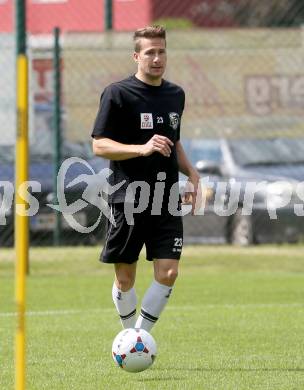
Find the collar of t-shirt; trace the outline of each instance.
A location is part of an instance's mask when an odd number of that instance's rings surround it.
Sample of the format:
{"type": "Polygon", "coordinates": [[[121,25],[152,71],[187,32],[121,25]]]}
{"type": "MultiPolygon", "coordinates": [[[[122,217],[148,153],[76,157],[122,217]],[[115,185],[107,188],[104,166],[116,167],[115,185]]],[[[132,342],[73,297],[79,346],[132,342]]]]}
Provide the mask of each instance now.
{"type": "Polygon", "coordinates": [[[147,88],[148,89],[156,91],[161,90],[164,85],[164,79],[162,79],[161,83],[162,84],[158,86],[154,86],[146,83],[136,77],[135,74],[131,76],[131,79],[138,84],[147,88]]]}

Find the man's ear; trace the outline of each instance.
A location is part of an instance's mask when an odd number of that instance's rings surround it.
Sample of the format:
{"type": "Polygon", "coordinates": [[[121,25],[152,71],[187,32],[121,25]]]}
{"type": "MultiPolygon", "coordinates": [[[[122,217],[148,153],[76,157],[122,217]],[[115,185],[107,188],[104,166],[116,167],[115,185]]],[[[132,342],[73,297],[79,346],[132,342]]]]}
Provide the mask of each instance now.
{"type": "Polygon", "coordinates": [[[139,53],[135,52],[133,54],[133,58],[136,63],[138,63],[138,61],[139,53]]]}

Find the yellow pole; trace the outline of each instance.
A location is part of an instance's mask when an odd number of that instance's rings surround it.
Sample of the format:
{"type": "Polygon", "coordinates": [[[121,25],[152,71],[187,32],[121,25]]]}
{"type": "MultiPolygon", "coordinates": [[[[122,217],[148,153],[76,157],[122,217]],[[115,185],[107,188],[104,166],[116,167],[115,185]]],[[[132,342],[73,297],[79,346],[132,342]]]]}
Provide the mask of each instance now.
{"type": "Polygon", "coordinates": [[[20,208],[26,209],[28,202],[27,203],[26,191],[22,188],[21,184],[28,180],[28,85],[28,62],[25,54],[20,54],[17,58],[17,129],[16,152],[16,167],[15,172],[16,176],[15,183],[16,193],[15,200],[16,204],[15,209],[15,237],[16,259],[15,282],[15,289],[17,309],[17,321],[15,355],[15,380],[16,390],[25,390],[25,363],[26,359],[25,336],[25,313],[26,291],[26,276],[28,264],[29,241],[28,226],[28,217],[21,215],[20,208]]]}

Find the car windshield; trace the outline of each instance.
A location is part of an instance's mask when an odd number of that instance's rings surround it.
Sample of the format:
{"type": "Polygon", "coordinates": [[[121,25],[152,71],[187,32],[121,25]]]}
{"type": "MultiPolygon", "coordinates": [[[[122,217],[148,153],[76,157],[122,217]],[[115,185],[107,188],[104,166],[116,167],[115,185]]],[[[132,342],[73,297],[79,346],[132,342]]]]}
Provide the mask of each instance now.
{"type": "Polygon", "coordinates": [[[266,165],[304,164],[304,139],[296,139],[278,138],[276,139],[264,139],[230,140],[229,144],[233,157],[237,164],[243,166],[266,165]]]}
{"type": "MultiPolygon", "coordinates": [[[[88,144],[84,143],[75,143],[63,142],[61,150],[63,159],[71,157],[77,157],[82,158],[87,160],[92,158],[93,155],[91,149],[88,144]]],[[[53,159],[54,155],[54,151],[52,145],[47,147],[48,148],[42,147],[40,143],[35,143],[30,146],[30,160],[33,162],[45,161],[49,161],[53,159]]],[[[0,145],[0,163],[13,163],[15,159],[15,146],[8,146],[0,145]]]]}
{"type": "Polygon", "coordinates": [[[184,147],[186,153],[192,164],[196,164],[198,161],[203,160],[212,162],[221,163],[222,159],[222,155],[219,141],[215,140],[205,139],[204,140],[200,139],[192,139],[182,143],[184,147]]]}
{"type": "MultiPolygon", "coordinates": [[[[53,159],[55,151],[54,152],[53,141],[46,138],[39,138],[41,139],[36,139],[34,143],[30,146],[31,160],[36,161],[40,159],[43,160],[49,160],[53,159]]],[[[61,154],[63,159],[71,157],[77,157],[85,159],[90,159],[91,155],[88,148],[86,143],[76,142],[70,142],[63,140],[61,147],[61,154]]]]}
{"type": "Polygon", "coordinates": [[[13,161],[14,161],[15,153],[14,147],[10,146],[8,146],[0,145],[0,162],[3,163],[9,163],[13,161]]]}

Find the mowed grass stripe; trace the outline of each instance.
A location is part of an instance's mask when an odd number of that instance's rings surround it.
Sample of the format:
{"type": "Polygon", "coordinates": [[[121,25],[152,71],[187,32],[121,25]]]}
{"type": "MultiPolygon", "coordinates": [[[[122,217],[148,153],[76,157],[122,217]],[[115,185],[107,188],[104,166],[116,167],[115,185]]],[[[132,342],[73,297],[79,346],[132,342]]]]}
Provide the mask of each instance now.
{"type": "MultiPolygon", "coordinates": [[[[204,303],[200,305],[201,308],[206,309],[222,308],[227,309],[247,309],[282,308],[304,308],[304,303],[276,303],[254,304],[250,303],[246,304],[206,304],[204,303]]],[[[67,309],[57,310],[35,311],[26,311],[26,316],[32,316],[30,317],[41,316],[46,316],[69,315],[74,315],[90,313],[106,313],[113,312],[115,308],[96,308],[94,309],[83,310],[67,309]]],[[[184,305],[176,306],[169,305],[166,309],[167,310],[177,311],[175,310],[190,311],[197,310],[197,306],[184,305]]],[[[17,316],[17,312],[0,312],[0,317],[13,317],[17,316]]]]}

